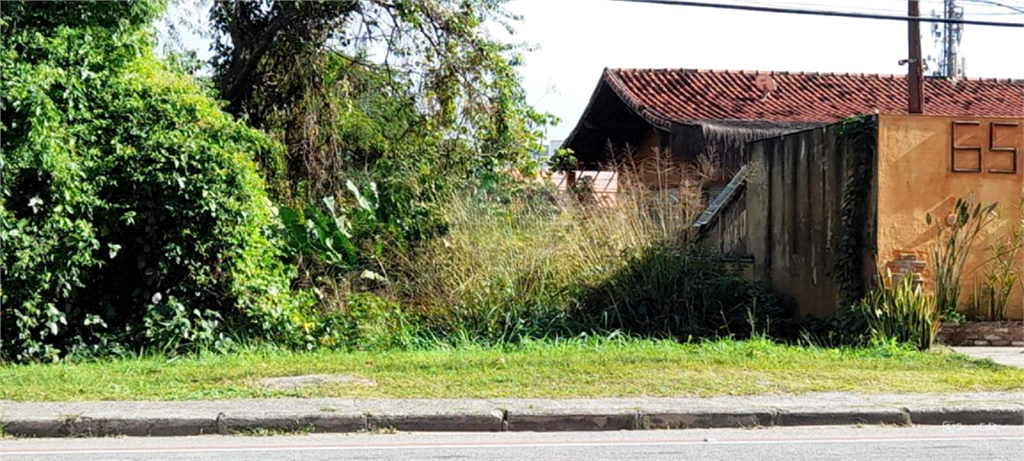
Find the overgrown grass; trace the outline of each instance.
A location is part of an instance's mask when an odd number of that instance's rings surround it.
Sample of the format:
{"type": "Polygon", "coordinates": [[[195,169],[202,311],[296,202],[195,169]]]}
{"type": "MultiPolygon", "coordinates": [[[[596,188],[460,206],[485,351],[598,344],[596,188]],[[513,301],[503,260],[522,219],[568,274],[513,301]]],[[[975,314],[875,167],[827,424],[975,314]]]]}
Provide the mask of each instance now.
{"type": "Polygon", "coordinates": [[[703,208],[698,175],[668,171],[655,155],[653,162],[622,168],[613,207],[541,189],[511,195],[502,190],[478,191],[455,198],[448,206],[449,234],[394,257],[390,273],[396,282],[390,295],[400,302],[433,338],[464,340],[486,344],[510,344],[528,338],[555,338],[602,331],[623,331],[643,337],[708,338],[732,335],[743,337],[751,334],[749,314],[762,319],[774,306],[774,301],[755,283],[743,280],[736,272],[699,246],[689,226],[703,208]],[[658,177],[675,178],[652,189],[639,181],[639,172],[658,168],[658,177]]]}
{"type": "Polygon", "coordinates": [[[0,398],[21,401],[140,400],[211,399],[286,396],[333,396],[416,398],[467,398],[526,397],[547,398],[642,396],[699,396],[848,391],[867,393],[1001,391],[1024,389],[1024,374],[1019,370],[950,353],[924,353],[890,343],[868,348],[828,349],[780,345],[763,339],[682,344],[670,341],[630,340],[621,338],[526,341],[514,346],[487,348],[443,348],[426,351],[344,352],[318,351],[308,353],[262,352],[184,357],[175,360],[153,357],[94,362],[3,366],[0,398]],[[261,378],[309,374],[344,374],[372,380],[376,385],[329,385],[296,391],[269,391],[258,385],[261,378]]]}

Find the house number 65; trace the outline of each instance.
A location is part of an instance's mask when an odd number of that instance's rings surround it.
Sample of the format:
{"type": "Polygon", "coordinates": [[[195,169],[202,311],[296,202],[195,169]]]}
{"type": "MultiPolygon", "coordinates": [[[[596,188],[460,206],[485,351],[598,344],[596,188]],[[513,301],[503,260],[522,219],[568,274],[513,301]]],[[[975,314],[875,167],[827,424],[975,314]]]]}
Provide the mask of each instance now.
{"type": "MultiPolygon", "coordinates": [[[[975,173],[983,172],[983,147],[979,144],[972,145],[966,144],[960,144],[961,138],[970,131],[980,131],[981,121],[953,121],[952,126],[952,141],[951,164],[952,172],[975,173]],[[961,166],[958,159],[962,159],[964,154],[970,154],[973,153],[976,160],[969,166],[961,166]]],[[[1009,168],[1001,167],[988,167],[988,173],[1017,174],[1018,149],[1014,144],[1005,145],[999,144],[1000,136],[1020,127],[1019,122],[989,122],[988,137],[988,157],[994,155],[1009,156],[1011,160],[1009,168]]],[[[1012,139],[1009,135],[1004,138],[1012,139]]]]}

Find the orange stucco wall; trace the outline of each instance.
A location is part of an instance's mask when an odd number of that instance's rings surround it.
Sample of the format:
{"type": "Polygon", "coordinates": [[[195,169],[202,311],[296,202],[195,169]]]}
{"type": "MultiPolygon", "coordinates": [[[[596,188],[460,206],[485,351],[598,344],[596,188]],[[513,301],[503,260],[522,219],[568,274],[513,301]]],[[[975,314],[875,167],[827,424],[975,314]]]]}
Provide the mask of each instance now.
{"type": "MultiPolygon", "coordinates": [[[[967,197],[973,193],[976,203],[986,204],[999,202],[1004,218],[992,229],[980,236],[970,255],[961,284],[961,310],[966,309],[975,283],[983,278],[985,270],[979,266],[990,257],[992,243],[1007,234],[1012,226],[1021,226],[1020,205],[1024,189],[1024,118],[992,118],[889,115],[880,115],[878,137],[877,261],[880,267],[897,267],[900,257],[914,257],[925,263],[920,271],[926,288],[932,288],[930,251],[935,242],[936,230],[926,223],[926,214],[942,219],[949,215],[958,197],[967,197]],[[1016,148],[1016,174],[996,173],[990,169],[1012,169],[1012,153],[993,148],[992,135],[996,147],[1011,146],[1016,148]],[[953,155],[954,122],[969,122],[956,126],[957,146],[980,146],[981,165],[977,162],[978,150],[960,149],[953,155]],[[952,172],[954,161],[959,169],[980,169],[980,172],[952,172]]],[[[1006,315],[1013,319],[1021,319],[1023,301],[1021,284],[1018,280],[1011,295],[1006,315]]],[[[1019,254],[1015,266],[1018,271],[1024,270],[1024,258],[1019,254]]]]}

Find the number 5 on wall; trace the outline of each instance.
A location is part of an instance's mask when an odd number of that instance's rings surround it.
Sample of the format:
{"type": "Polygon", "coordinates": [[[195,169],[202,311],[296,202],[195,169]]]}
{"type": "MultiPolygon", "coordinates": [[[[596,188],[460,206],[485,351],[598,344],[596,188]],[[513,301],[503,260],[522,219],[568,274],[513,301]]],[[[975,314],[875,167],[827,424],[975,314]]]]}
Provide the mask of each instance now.
{"type": "Polygon", "coordinates": [[[1021,124],[1014,122],[991,122],[990,127],[990,146],[989,150],[994,153],[1001,152],[1010,153],[1012,161],[1010,169],[1000,168],[990,168],[988,171],[992,173],[1016,174],[1017,170],[1018,156],[1017,147],[1012,144],[1008,146],[1001,146],[996,144],[998,135],[1002,128],[1018,128],[1021,124]]]}

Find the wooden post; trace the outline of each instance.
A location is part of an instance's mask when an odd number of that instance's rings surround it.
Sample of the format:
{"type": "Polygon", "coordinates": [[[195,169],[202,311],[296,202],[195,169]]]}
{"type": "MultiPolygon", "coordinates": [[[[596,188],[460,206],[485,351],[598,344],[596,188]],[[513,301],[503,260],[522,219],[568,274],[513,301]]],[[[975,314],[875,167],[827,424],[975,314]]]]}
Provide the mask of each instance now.
{"type": "MultiPolygon", "coordinates": [[[[914,19],[908,20],[908,44],[909,48],[908,71],[908,113],[913,114],[919,114],[923,113],[923,72],[921,54],[920,20],[914,19]]],[[[908,16],[915,18],[919,17],[919,2],[916,0],[908,0],[908,16]]]]}

